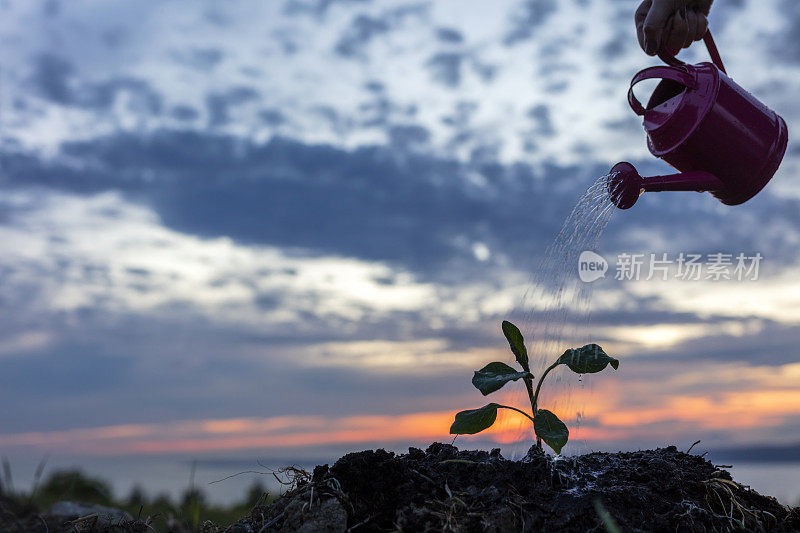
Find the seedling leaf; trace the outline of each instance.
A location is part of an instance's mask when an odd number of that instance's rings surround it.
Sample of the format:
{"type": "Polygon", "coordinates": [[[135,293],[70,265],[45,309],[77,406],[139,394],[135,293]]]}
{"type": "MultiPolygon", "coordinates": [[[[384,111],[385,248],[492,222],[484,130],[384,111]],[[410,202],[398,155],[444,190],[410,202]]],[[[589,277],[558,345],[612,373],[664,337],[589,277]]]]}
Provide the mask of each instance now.
{"type": "Polygon", "coordinates": [[[508,381],[515,381],[521,378],[527,378],[531,379],[534,377],[528,372],[519,372],[510,366],[501,362],[492,362],[480,370],[475,372],[472,381],[473,385],[485,396],[502,388],[508,381]]]}
{"type": "Polygon", "coordinates": [[[523,337],[520,331],[513,323],[504,320],[502,323],[502,330],[509,343],[511,349],[514,354],[517,361],[525,372],[530,372],[528,356],[523,337]]]}
{"type": "Polygon", "coordinates": [[[516,407],[494,403],[490,403],[481,408],[458,412],[450,429],[450,434],[476,434],[492,426],[496,422],[498,408],[512,410],[526,417],[533,423],[539,450],[543,441],[559,455],[569,439],[569,429],[553,412],[538,408],[540,391],[546,376],[563,363],[576,373],[598,373],[610,365],[616,370],[619,366],[619,361],[607,355],[598,344],[588,344],[580,348],[566,350],[555,362],[545,369],[538,381],[534,392],[532,385],[534,376],[530,372],[528,356],[523,336],[518,328],[509,321],[502,321],[502,330],[517,361],[522,368],[522,373],[502,362],[492,362],[474,373],[472,383],[485,396],[502,388],[510,381],[523,380],[531,403],[531,415],[516,407]]]}
{"type": "Polygon", "coordinates": [[[569,432],[567,426],[554,414],[547,410],[539,409],[534,419],[534,428],[536,435],[540,438],[558,454],[560,454],[562,448],[568,442],[569,432]]]}
{"type": "Polygon", "coordinates": [[[468,410],[462,411],[456,414],[455,419],[450,429],[450,434],[476,434],[492,426],[496,419],[497,415],[498,403],[491,403],[478,409],[468,410]]]}
{"type": "Polygon", "coordinates": [[[589,344],[577,349],[567,349],[559,359],[557,363],[567,365],[570,369],[579,374],[594,373],[600,372],[610,364],[616,370],[619,366],[619,361],[607,355],[599,345],[595,344],[589,344]]]}

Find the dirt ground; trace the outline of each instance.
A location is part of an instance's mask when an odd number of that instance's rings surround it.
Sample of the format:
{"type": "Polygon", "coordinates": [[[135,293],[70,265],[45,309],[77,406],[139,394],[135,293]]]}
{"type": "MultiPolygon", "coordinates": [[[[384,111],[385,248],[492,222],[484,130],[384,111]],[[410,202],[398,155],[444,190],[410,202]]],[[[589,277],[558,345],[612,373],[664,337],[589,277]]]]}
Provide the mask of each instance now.
{"type": "MultiPolygon", "coordinates": [[[[425,451],[413,448],[401,456],[380,449],[347,454],[331,466],[317,466],[313,472],[290,468],[283,471],[291,481],[291,488],[273,503],[254,507],[249,516],[226,528],[207,523],[195,528],[170,528],[177,533],[192,530],[213,533],[265,533],[271,531],[315,532],[420,531],[474,532],[541,531],[554,532],[613,531],[701,532],[710,531],[800,531],[800,508],[791,509],[732,480],[728,472],[695,455],[679,452],[675,447],[623,453],[594,453],[557,460],[533,448],[521,461],[506,460],[498,451],[460,451],[452,445],[435,443],[425,451]]],[[[86,516],[66,522],[50,517],[31,506],[0,497],[0,531],[83,532],[139,532],[154,530],[142,519],[120,520],[108,525],[86,516]]]]}
{"type": "Polygon", "coordinates": [[[398,455],[381,450],[350,453],[331,466],[318,466],[310,477],[298,472],[295,487],[268,507],[255,507],[251,516],[230,528],[238,533],[280,530],[285,531],[549,531],[642,531],[800,531],[800,508],[790,509],[731,480],[730,474],[698,456],[680,452],[675,447],[626,453],[594,453],[556,460],[533,448],[521,462],[504,459],[498,451],[460,451],[452,445],[434,443],[425,451],[411,448],[408,454],[398,455]]]}

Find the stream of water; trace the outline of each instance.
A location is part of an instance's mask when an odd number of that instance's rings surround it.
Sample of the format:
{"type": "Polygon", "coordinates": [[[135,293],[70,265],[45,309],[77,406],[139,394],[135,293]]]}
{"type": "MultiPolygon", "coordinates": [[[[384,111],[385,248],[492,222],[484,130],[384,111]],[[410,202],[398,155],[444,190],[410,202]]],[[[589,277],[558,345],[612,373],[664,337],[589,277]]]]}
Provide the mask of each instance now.
{"type": "MultiPolygon", "coordinates": [[[[568,348],[578,347],[590,342],[589,322],[591,307],[592,284],[579,280],[577,268],[579,255],[586,250],[594,251],[615,207],[608,198],[607,185],[611,176],[605,175],[597,179],[586,191],[566,218],[553,243],[548,247],[538,268],[532,275],[527,289],[511,316],[525,337],[529,353],[531,371],[537,379],[550,364],[568,348]]],[[[569,372],[554,371],[549,374],[542,389],[540,406],[558,414],[570,429],[570,453],[580,453],[580,432],[582,401],[575,399],[575,387],[585,390],[589,381],[569,372]]],[[[515,417],[505,417],[501,427],[502,432],[516,432],[516,441],[526,443],[516,446],[515,455],[525,453],[534,434],[529,421],[515,417]]],[[[514,387],[509,396],[514,405],[530,408],[527,395],[522,387],[514,387]]]]}

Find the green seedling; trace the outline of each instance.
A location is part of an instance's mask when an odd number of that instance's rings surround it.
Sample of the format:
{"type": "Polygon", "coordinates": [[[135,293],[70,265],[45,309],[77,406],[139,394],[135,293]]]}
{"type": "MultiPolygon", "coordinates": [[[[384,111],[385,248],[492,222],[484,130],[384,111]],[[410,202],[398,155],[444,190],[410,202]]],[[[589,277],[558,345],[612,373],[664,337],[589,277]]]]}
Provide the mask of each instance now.
{"type": "Polygon", "coordinates": [[[620,361],[607,355],[598,344],[588,344],[580,348],[567,350],[541,375],[534,392],[533,385],[534,376],[530,371],[528,356],[523,336],[517,327],[509,321],[502,321],[502,329],[521,371],[501,362],[492,362],[474,373],[472,384],[485,396],[500,389],[508,382],[522,380],[525,385],[531,404],[532,416],[520,409],[492,402],[478,409],[467,410],[457,413],[450,429],[450,434],[476,434],[492,426],[496,420],[498,409],[507,409],[518,412],[532,421],[539,447],[542,440],[558,454],[568,441],[569,433],[567,426],[554,414],[547,410],[538,408],[539,396],[544,379],[553,369],[562,364],[579,374],[598,373],[610,364],[616,371],[620,361]]]}

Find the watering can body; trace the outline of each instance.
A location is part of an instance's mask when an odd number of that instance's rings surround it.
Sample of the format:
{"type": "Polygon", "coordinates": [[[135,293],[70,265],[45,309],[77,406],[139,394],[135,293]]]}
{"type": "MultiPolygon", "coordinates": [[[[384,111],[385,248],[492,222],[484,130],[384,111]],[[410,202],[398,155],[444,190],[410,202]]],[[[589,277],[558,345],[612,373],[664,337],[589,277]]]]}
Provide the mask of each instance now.
{"type": "Polygon", "coordinates": [[[788,138],[787,126],[783,119],[728,77],[711,36],[708,32],[705,41],[713,61],[692,65],[685,64],[673,57],[659,54],[668,65],[646,68],[634,76],[627,98],[633,111],[642,117],[650,152],[681,172],[673,175],[642,178],[629,162],[619,163],[612,168],[608,189],[612,200],[621,209],[631,208],[642,191],[709,191],[726,205],[736,205],[747,201],[761,191],[778,169],[786,149],[788,138]],[[661,79],[645,108],[633,94],[633,86],[646,79],[661,79]]]}

